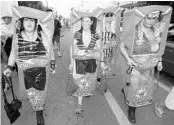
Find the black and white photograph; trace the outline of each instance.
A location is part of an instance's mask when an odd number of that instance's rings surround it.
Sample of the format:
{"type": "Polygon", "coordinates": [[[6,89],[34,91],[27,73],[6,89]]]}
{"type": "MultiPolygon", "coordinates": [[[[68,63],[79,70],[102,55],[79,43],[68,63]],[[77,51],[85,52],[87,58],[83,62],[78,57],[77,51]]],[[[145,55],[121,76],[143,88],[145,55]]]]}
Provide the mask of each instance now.
{"type": "Polygon", "coordinates": [[[96,0],[62,0],[28,1],[12,1],[0,0],[0,27],[1,55],[0,90],[1,94],[0,99],[0,125],[174,125],[174,1],[140,1],[96,0]]]}

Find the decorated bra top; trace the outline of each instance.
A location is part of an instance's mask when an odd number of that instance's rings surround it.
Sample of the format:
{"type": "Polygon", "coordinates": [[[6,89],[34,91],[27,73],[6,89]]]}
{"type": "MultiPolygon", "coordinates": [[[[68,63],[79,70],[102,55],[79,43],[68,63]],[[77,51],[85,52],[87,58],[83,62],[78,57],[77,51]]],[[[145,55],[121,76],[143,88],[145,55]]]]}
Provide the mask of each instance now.
{"type": "Polygon", "coordinates": [[[99,34],[95,33],[91,33],[91,40],[87,48],[85,47],[83,42],[82,35],[82,30],[77,31],[74,35],[74,39],[78,40],[77,41],[77,45],[76,43],[77,47],[81,50],[84,50],[88,51],[89,50],[93,50],[96,44],[96,41],[99,40],[100,36],[99,38],[99,34]]]}
{"type": "Polygon", "coordinates": [[[36,58],[40,56],[42,56],[46,55],[47,52],[45,47],[44,47],[42,38],[41,33],[38,33],[38,36],[35,41],[32,41],[24,39],[22,35],[20,34],[18,34],[18,55],[20,59],[25,60],[36,58]]]}

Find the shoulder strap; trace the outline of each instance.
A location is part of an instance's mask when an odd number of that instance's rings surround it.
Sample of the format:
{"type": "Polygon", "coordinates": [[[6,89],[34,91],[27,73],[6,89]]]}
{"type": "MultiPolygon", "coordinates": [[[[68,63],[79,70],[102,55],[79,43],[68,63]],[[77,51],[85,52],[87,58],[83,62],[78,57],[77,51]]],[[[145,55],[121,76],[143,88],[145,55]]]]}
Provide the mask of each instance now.
{"type": "Polygon", "coordinates": [[[9,104],[8,100],[7,99],[6,95],[4,91],[5,85],[5,75],[2,75],[2,88],[1,86],[2,89],[4,100],[5,105],[9,104]]]}
{"type": "Polygon", "coordinates": [[[6,76],[4,77],[7,82],[9,85],[12,92],[13,99],[17,99],[17,98],[14,92],[13,87],[11,76],[9,77],[6,76]]]}
{"type": "Polygon", "coordinates": [[[157,79],[159,82],[160,73],[161,72],[157,70],[156,80],[157,79]]]}

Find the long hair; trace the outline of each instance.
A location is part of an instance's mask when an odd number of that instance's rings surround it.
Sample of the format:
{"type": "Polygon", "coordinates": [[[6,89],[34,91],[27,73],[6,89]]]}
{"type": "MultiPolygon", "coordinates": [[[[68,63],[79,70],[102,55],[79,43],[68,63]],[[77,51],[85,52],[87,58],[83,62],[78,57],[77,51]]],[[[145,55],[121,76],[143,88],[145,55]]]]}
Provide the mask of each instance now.
{"type": "MultiPolygon", "coordinates": [[[[90,27],[91,34],[95,34],[96,32],[97,23],[97,19],[94,17],[89,17],[93,23],[90,27]]],[[[82,37],[83,29],[82,24],[81,27],[79,31],[76,32],[79,32],[80,32],[81,35],[79,35],[81,36],[77,35],[78,33],[75,34],[76,37],[76,35],[80,37],[78,40],[78,41],[77,45],[82,44],[84,43],[82,41],[83,37],[82,39],[83,35],[82,37]],[[81,39],[81,40],[80,41],[80,39],[81,39]]],[[[82,17],[81,20],[82,22],[82,17]]]]}
{"type": "MultiPolygon", "coordinates": [[[[94,17],[89,17],[93,23],[90,27],[91,34],[95,34],[96,32],[97,23],[97,19],[94,17]]],[[[81,24],[81,29],[79,30],[82,34],[83,28],[81,24]]],[[[81,21],[82,23],[82,19],[81,17],[81,21]]]]}

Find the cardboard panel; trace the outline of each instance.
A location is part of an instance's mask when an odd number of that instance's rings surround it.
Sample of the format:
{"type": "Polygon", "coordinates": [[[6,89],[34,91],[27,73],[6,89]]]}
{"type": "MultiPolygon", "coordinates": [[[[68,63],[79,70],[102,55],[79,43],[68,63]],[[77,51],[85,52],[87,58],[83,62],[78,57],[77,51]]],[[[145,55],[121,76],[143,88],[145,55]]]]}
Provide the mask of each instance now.
{"type": "Polygon", "coordinates": [[[129,44],[131,47],[131,49],[127,51],[129,52],[131,56],[135,57],[140,56],[151,55],[155,56],[156,55],[163,55],[166,43],[167,33],[170,21],[172,10],[172,8],[167,6],[159,6],[153,5],[151,6],[150,6],[135,8],[133,10],[129,10],[124,12],[123,21],[123,32],[122,41],[129,44]]]}

